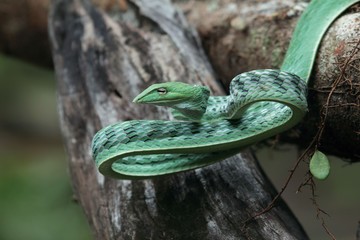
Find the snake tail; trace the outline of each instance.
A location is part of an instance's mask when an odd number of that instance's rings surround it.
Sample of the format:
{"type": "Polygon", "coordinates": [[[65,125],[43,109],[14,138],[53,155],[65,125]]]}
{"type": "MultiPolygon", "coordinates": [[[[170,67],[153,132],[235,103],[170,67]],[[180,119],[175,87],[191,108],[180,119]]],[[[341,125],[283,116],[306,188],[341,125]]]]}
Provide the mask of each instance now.
{"type": "Polygon", "coordinates": [[[293,73],[305,80],[308,83],[314,63],[317,51],[323,36],[334,20],[343,12],[351,6],[360,1],[358,0],[312,0],[298,21],[293,33],[292,38],[281,67],[281,70],[293,73]]]}

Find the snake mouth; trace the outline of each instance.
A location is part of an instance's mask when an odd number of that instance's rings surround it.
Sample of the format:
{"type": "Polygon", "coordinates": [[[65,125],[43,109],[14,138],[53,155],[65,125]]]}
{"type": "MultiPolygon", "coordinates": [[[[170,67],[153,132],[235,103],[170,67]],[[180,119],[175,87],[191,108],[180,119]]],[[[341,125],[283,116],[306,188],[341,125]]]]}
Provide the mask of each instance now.
{"type": "Polygon", "coordinates": [[[138,96],[134,98],[132,102],[134,103],[149,104],[164,104],[169,105],[169,103],[178,103],[179,101],[179,99],[171,99],[155,100],[151,101],[147,100],[145,100],[144,101],[143,96],[138,95],[138,96]]]}
{"type": "Polygon", "coordinates": [[[135,97],[132,102],[135,103],[142,103],[142,99],[141,101],[142,96],[139,95],[135,97]]]}

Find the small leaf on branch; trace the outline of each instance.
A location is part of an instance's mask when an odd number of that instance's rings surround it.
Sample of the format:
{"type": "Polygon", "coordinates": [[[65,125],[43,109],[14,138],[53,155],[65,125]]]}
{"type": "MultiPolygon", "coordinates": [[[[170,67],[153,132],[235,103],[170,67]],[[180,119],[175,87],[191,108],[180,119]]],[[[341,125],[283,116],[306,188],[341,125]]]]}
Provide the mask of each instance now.
{"type": "Polygon", "coordinates": [[[330,164],[328,159],[326,155],[321,152],[317,150],[316,150],[310,161],[309,167],[310,169],[311,174],[316,178],[320,180],[322,180],[326,179],[329,174],[330,170],[330,164]]]}

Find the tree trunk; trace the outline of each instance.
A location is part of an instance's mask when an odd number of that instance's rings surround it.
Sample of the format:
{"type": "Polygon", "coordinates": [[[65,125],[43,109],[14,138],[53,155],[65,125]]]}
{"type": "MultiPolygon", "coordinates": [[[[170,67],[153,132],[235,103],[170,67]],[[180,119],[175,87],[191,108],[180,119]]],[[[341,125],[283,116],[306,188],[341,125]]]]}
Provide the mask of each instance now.
{"type": "Polygon", "coordinates": [[[276,194],[274,188],[261,170],[252,154],[248,150],[221,162],[204,168],[168,176],[159,177],[149,180],[116,180],[105,178],[98,173],[90,154],[91,139],[97,130],[116,121],[135,119],[166,119],[169,115],[167,111],[149,106],[133,106],[130,101],[145,87],[156,82],[178,80],[210,86],[213,93],[220,94],[225,93],[215,80],[214,73],[203,51],[196,33],[187,23],[182,13],[178,11],[167,1],[130,0],[126,13],[109,16],[95,9],[87,0],[54,0],[51,7],[49,27],[55,68],[58,81],[58,105],[64,139],[69,158],[71,176],[75,193],[85,211],[97,239],[288,239],[308,239],[301,226],[283,201],[278,201],[276,207],[247,224],[243,224],[245,220],[268,205],[276,194]]]}

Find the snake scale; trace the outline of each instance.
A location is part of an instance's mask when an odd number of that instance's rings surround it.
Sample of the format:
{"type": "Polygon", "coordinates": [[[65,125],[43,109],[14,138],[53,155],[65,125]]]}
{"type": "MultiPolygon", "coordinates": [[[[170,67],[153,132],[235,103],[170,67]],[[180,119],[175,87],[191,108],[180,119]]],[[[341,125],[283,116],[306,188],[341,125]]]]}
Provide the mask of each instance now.
{"type": "Polygon", "coordinates": [[[238,75],[231,82],[229,96],[210,96],[209,88],[202,86],[193,86],[179,82],[170,82],[155,84],[146,89],[135,98],[133,102],[171,107],[174,118],[179,121],[145,120],[134,120],[115,123],[100,130],[94,137],[92,143],[92,151],[94,160],[100,172],[107,176],[123,179],[139,179],[178,172],[202,167],[224,159],[237,153],[246,147],[291,128],[299,122],[307,112],[307,103],[306,99],[307,85],[318,47],[322,37],[329,26],[339,14],[358,1],[352,0],[313,0],[302,15],[296,27],[282,66],[280,70],[272,69],[255,70],[238,75]]]}

